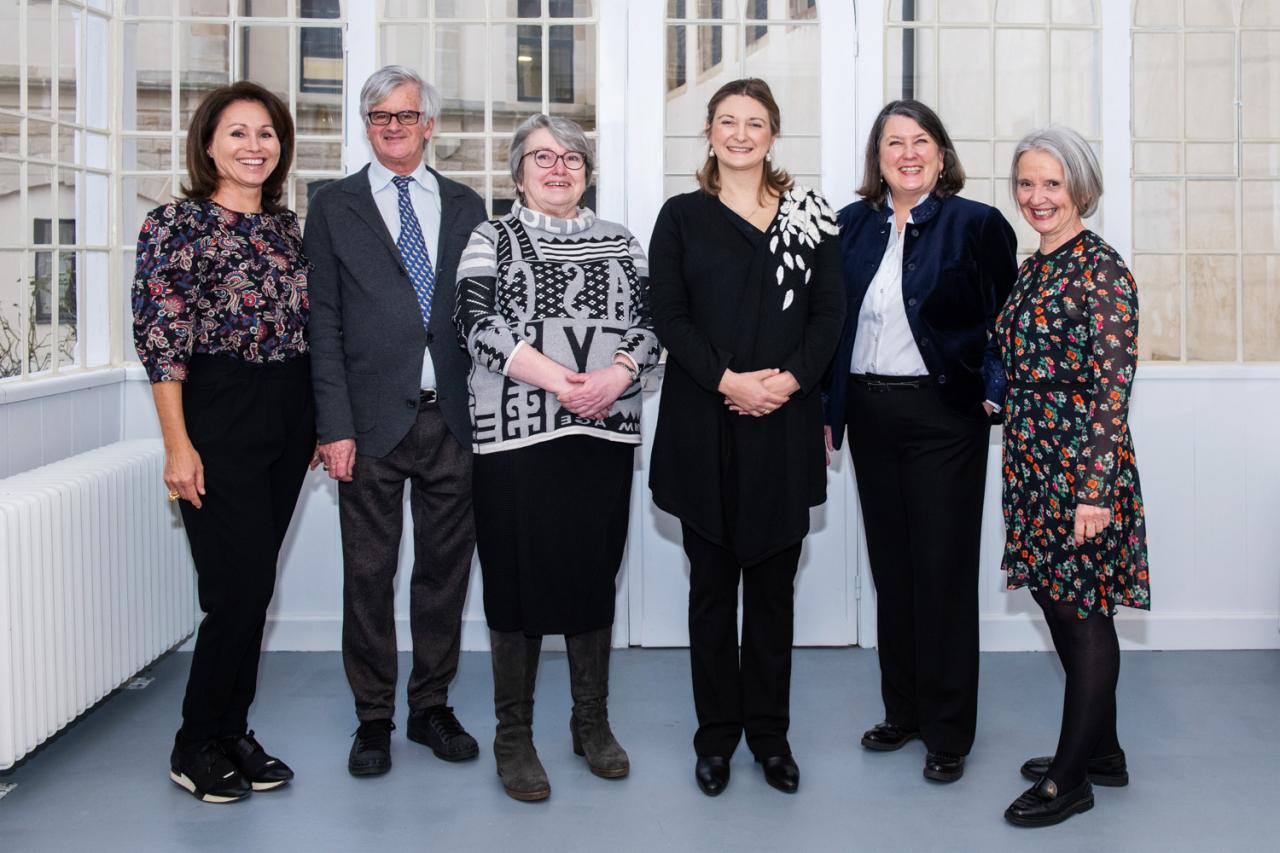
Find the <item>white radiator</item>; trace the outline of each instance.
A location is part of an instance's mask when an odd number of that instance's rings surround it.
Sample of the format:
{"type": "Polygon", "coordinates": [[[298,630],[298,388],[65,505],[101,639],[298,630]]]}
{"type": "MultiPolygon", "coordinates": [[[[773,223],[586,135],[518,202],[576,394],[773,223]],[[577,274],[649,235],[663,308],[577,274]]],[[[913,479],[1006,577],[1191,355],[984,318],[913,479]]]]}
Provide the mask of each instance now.
{"type": "Polygon", "coordinates": [[[0,769],[6,769],[191,633],[196,621],[195,583],[190,554],[177,509],[167,501],[162,475],[164,456],[160,440],[119,442],[0,480],[0,769]]]}

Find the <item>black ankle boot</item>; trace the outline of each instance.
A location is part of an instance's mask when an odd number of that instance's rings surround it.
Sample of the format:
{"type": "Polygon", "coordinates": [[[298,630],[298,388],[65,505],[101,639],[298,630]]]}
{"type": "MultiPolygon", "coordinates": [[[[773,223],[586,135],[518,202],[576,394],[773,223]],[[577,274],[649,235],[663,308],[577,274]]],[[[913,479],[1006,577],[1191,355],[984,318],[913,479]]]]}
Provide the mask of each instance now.
{"type": "Polygon", "coordinates": [[[609,659],[611,649],[611,628],[603,628],[566,637],[571,692],[574,703],[570,723],[574,752],[585,757],[592,773],[603,778],[621,778],[629,774],[629,760],[627,754],[615,738],[609,725],[607,709],[609,659]]]}
{"type": "Polygon", "coordinates": [[[494,743],[494,753],[498,774],[508,795],[522,801],[543,800],[550,796],[549,781],[532,742],[533,696],[542,637],[528,637],[522,632],[501,632],[490,630],[491,652],[494,682],[495,713],[498,721],[494,743]]]}

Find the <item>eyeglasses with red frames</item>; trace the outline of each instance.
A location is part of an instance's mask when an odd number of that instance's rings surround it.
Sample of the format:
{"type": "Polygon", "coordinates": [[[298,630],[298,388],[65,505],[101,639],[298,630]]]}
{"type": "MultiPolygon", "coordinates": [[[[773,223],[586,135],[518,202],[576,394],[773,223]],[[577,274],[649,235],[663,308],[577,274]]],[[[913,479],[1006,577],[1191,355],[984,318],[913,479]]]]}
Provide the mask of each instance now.
{"type": "Polygon", "coordinates": [[[421,111],[405,110],[396,112],[384,111],[372,111],[366,114],[370,124],[378,126],[385,126],[389,125],[393,117],[403,126],[409,126],[418,124],[423,114],[421,111]]]}
{"type": "Polygon", "coordinates": [[[538,149],[533,151],[525,153],[522,157],[532,157],[536,165],[541,168],[548,169],[553,168],[558,161],[562,161],[566,169],[576,171],[582,169],[586,162],[586,155],[576,151],[570,151],[560,154],[548,149],[538,149]]]}

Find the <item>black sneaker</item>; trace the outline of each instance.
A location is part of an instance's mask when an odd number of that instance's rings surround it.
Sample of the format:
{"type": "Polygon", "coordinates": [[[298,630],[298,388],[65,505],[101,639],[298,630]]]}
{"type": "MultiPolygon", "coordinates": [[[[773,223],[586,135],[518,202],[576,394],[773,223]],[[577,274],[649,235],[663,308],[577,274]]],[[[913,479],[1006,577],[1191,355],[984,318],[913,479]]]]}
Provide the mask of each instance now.
{"type": "Polygon", "coordinates": [[[219,739],[219,745],[226,756],[250,783],[253,791],[265,791],[274,789],[284,785],[294,778],[294,773],[284,762],[267,754],[254,736],[254,732],[251,730],[244,734],[219,739]]]}
{"type": "Polygon", "coordinates": [[[352,776],[367,776],[380,775],[388,772],[391,766],[390,745],[390,734],[395,726],[389,718],[362,722],[354,734],[355,738],[349,755],[348,770],[352,776]]]}
{"type": "Polygon", "coordinates": [[[171,756],[170,779],[203,802],[212,803],[226,803],[241,800],[248,796],[252,790],[250,783],[225,755],[216,741],[211,740],[187,747],[175,746],[171,756]]]}
{"type": "Polygon", "coordinates": [[[444,705],[438,705],[414,711],[409,714],[407,735],[410,740],[430,747],[436,756],[447,761],[461,761],[474,758],[479,755],[478,743],[462,726],[456,718],[451,707],[444,705]]]}

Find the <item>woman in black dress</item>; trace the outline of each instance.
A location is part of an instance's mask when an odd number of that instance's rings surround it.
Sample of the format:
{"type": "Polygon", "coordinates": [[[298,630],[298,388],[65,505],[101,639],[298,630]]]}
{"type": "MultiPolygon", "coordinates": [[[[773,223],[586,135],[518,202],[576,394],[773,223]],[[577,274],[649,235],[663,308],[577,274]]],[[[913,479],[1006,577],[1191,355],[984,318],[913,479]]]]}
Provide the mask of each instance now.
{"type": "Polygon", "coordinates": [[[1092,785],[1123,786],[1129,778],[1116,727],[1116,687],[1121,659],[1113,619],[1118,605],[1150,609],[1144,508],[1126,413],[1137,361],[1138,304],[1135,281],[1118,253],[1081,222],[1096,209],[1102,190],[1101,171],[1089,144],[1072,129],[1053,127],[1029,133],[1014,150],[1010,189],[1025,219],[1040,235],[1040,249],[1022,264],[1015,287],[997,321],[997,337],[1008,382],[1004,435],[1004,511],[1007,538],[1003,561],[1010,588],[1026,586],[1043,612],[1067,679],[1059,744],[1054,756],[1031,759],[1022,766],[1022,774],[1036,783],[1007,808],[1006,819],[1019,826],[1051,825],[1094,806],[1092,785]]]}
{"type": "Polygon", "coordinates": [[[297,217],[283,206],[282,195],[293,154],[293,125],[285,104],[257,84],[242,82],[213,90],[197,108],[187,134],[188,183],[184,199],[152,210],[141,228],[132,298],[136,349],[149,376],[166,451],[165,478],[170,500],[179,502],[196,569],[200,606],[206,615],[200,624],[171,765],[171,779],[204,802],[228,802],[285,784],[294,774],[284,763],[266,753],[247,726],[247,713],[254,699],[265,616],[274,591],[278,556],[315,444],[308,348],[304,333],[308,315],[307,274],[297,217]]]}
{"type": "Polygon", "coordinates": [[[772,163],[771,149],[780,129],[780,112],[765,81],[745,78],[725,85],[709,100],[705,131],[711,149],[698,176],[701,189],[668,199],[656,221],[649,251],[655,326],[668,354],[649,480],[656,505],[680,519],[690,568],[689,625],[692,677],[699,727],[694,739],[697,782],[705,794],[718,795],[729,782],[729,760],[743,734],[771,785],[789,793],[797,789],[800,775],[787,741],[795,576],[811,508],[825,501],[826,481],[818,384],[838,341],[844,308],[833,212],[818,193],[798,186],[772,163]],[[737,589],[743,584],[742,651],[737,638],[737,589]]]}

